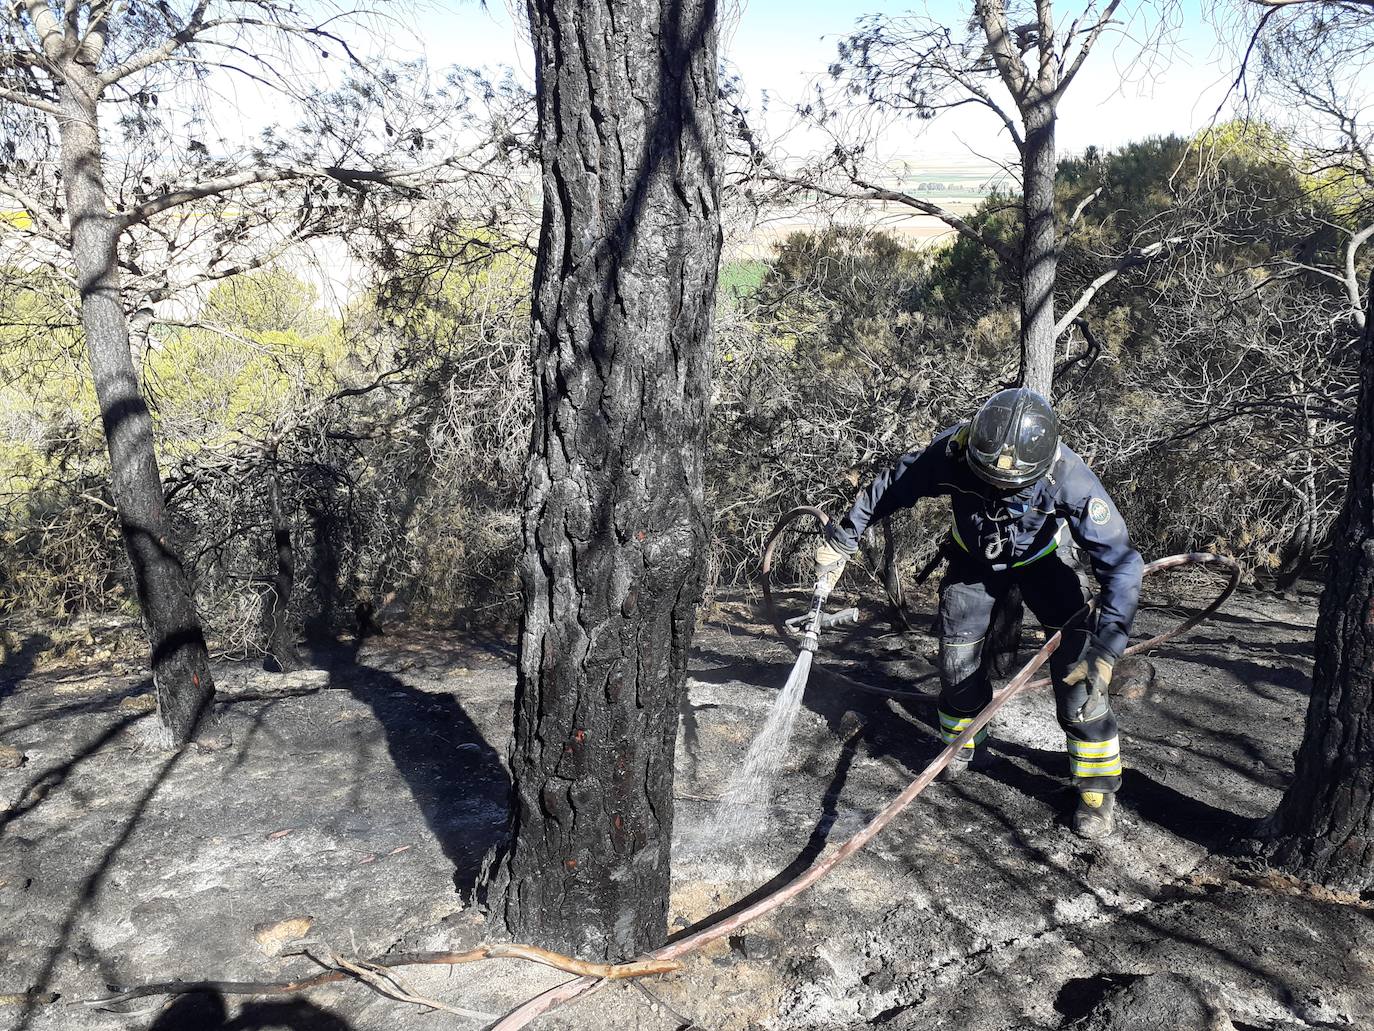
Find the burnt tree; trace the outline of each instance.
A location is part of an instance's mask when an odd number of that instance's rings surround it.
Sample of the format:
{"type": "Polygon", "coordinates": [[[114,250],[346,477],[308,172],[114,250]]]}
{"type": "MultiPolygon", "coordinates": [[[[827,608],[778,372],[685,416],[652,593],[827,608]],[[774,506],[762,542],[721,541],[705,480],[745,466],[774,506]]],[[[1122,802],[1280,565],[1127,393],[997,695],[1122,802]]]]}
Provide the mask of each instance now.
{"type": "MultiPolygon", "coordinates": [[[[0,248],[17,266],[47,269],[79,291],[81,323],[111,461],[112,492],[148,637],[162,738],[173,744],[186,742],[214,695],[201,626],[169,516],[154,443],[154,424],[140,386],[135,354],[157,325],[188,326],[164,302],[195,296],[201,287],[270,265],[297,244],[389,223],[380,198],[392,184],[406,187],[408,209],[424,184],[462,179],[460,164],[484,167],[482,208],[491,205],[493,147],[509,150],[506,128],[473,151],[472,112],[492,110],[465,97],[443,114],[419,102],[427,128],[421,139],[387,121],[383,138],[374,115],[384,106],[409,107],[395,98],[412,79],[388,65],[358,63],[337,31],[368,14],[365,8],[330,10],[321,22],[291,0],[176,0],[134,5],[107,0],[18,0],[0,7],[0,201],[14,217],[0,218],[0,248]],[[186,126],[214,126],[223,99],[196,87],[211,75],[243,76],[276,92],[311,128],[278,133],[271,144],[215,153],[186,126]],[[351,71],[340,90],[319,90],[301,60],[322,60],[343,53],[351,71]],[[433,125],[440,121],[463,140],[461,153],[435,162],[433,125]],[[338,165],[344,155],[359,168],[338,165]]],[[[284,591],[289,571],[278,568],[277,588],[284,591]]]]}
{"type": "Polygon", "coordinates": [[[513,799],[511,837],[498,881],[505,881],[505,917],[514,935],[588,957],[623,958],[660,943],[666,935],[675,737],[708,531],[703,502],[702,458],[708,397],[711,326],[720,242],[715,4],[710,0],[535,0],[530,7],[536,66],[544,206],[532,311],[535,419],[524,503],[523,613],[512,763],[513,799]]]}
{"type": "Polygon", "coordinates": [[[1374,888],[1374,305],[1363,327],[1360,384],[1347,496],[1333,536],[1327,583],[1320,604],[1314,673],[1303,742],[1298,753],[1295,776],[1269,823],[1271,859],[1307,879],[1360,892],[1374,888]]]}
{"type": "Polygon", "coordinates": [[[203,634],[167,514],[152,435],[152,418],[141,391],[130,348],[129,325],[121,295],[118,240],[125,223],[113,212],[106,192],[99,115],[100,100],[109,83],[96,69],[103,47],[102,12],[81,32],[74,17],[63,23],[44,0],[30,0],[25,7],[32,29],[51,68],[56,87],[56,113],[70,252],[80,299],[81,321],[111,463],[111,488],[151,649],[151,663],[161,729],[169,745],[187,742],[214,694],[203,634]]]}

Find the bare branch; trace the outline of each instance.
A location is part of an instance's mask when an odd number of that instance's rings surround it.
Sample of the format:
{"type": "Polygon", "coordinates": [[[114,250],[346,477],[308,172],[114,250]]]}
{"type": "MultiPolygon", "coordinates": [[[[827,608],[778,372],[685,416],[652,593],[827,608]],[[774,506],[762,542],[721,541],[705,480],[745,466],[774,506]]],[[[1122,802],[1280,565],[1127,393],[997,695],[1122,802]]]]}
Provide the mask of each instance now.
{"type": "Polygon", "coordinates": [[[1014,45],[1008,34],[1006,12],[1003,0],[975,0],[975,10],[987,40],[987,48],[1004,82],[1018,102],[1026,96],[1029,86],[1026,70],[1014,45]]]}
{"type": "MultiPolygon", "coordinates": [[[[86,29],[77,45],[76,54],[77,62],[92,68],[97,66],[104,54],[108,28],[108,19],[111,7],[111,0],[96,0],[91,6],[86,29]]],[[[74,24],[74,17],[69,12],[69,21],[74,24]]]]}
{"type": "MultiPolygon", "coordinates": [[[[1272,8],[1289,7],[1303,5],[1322,5],[1329,4],[1332,0],[1250,0],[1250,2],[1264,7],[1272,8]]],[[[1374,0],[1338,0],[1341,4],[1356,7],[1374,8],[1374,0]]]]}
{"type": "Polygon", "coordinates": [[[992,96],[982,85],[959,69],[951,66],[944,69],[951,79],[971,94],[1001,120],[1018,150],[1022,148],[1024,142],[1018,123],[992,96]]]}
{"type": "Polygon", "coordinates": [[[60,106],[42,98],[0,87],[0,100],[37,110],[58,118],[64,117],[60,106]]]}
{"type": "Polygon", "coordinates": [[[136,55],[124,63],[108,70],[100,76],[101,85],[106,88],[123,79],[140,71],[153,66],[169,58],[203,31],[231,20],[208,22],[204,19],[210,0],[198,0],[183,26],[160,46],[136,55]]]}
{"type": "Polygon", "coordinates": [[[169,192],[128,210],[120,216],[120,224],[124,228],[143,222],[156,215],[172,208],[247,187],[310,179],[328,179],[355,186],[361,183],[394,184],[450,164],[446,161],[426,168],[394,171],[307,166],[250,169],[203,182],[193,187],[169,192]]]}
{"type": "Polygon", "coordinates": [[[68,235],[61,218],[49,207],[23,191],[0,181],[0,196],[6,196],[19,204],[32,219],[46,231],[55,242],[65,241],[68,235]]]}
{"type": "Polygon", "coordinates": [[[50,61],[58,61],[62,57],[64,48],[64,34],[62,24],[47,0],[23,0],[23,7],[38,38],[44,54],[50,61]]]}
{"type": "MultiPolygon", "coordinates": [[[[1087,36],[1080,45],[1079,49],[1072,63],[1062,76],[1056,89],[1060,95],[1073,81],[1089,54],[1095,46],[1103,31],[1111,22],[1112,17],[1120,5],[1121,0],[1111,0],[1099,21],[1086,31],[1087,36]]],[[[1070,42],[1066,39],[1065,44],[1066,53],[1070,42]]]]}
{"type": "Polygon", "coordinates": [[[1015,266],[1018,256],[999,241],[984,234],[969,222],[935,203],[901,192],[880,187],[852,175],[851,180],[859,189],[855,191],[845,191],[816,182],[790,177],[771,170],[765,176],[772,181],[842,200],[883,200],[902,204],[938,218],[955,231],[989,249],[1002,261],[1010,266],[1015,266]]]}
{"type": "Polygon", "coordinates": [[[1055,327],[1055,338],[1061,336],[1078,318],[1099,291],[1123,272],[1146,264],[1152,259],[1185,242],[1183,237],[1172,237],[1139,248],[1135,248],[1120,257],[1113,266],[1094,279],[1070,308],[1061,316],[1055,327]]]}
{"type": "Polygon", "coordinates": [[[1072,228],[1079,220],[1088,206],[1100,196],[1105,187],[1099,186],[1084,197],[1075,207],[1066,225],[1066,230],[1072,228]]]}
{"type": "Polygon", "coordinates": [[[1052,8],[1052,0],[1036,0],[1037,29],[1039,61],[1038,84],[1041,90],[1047,92],[1053,87],[1053,77],[1055,69],[1054,53],[1054,20],[1052,8]]]}
{"type": "Polygon", "coordinates": [[[1374,223],[1353,234],[1347,245],[1345,255],[1345,275],[1343,281],[1351,304],[1355,323],[1361,330],[1365,329],[1366,315],[1356,263],[1357,252],[1374,234],[1374,223]]]}

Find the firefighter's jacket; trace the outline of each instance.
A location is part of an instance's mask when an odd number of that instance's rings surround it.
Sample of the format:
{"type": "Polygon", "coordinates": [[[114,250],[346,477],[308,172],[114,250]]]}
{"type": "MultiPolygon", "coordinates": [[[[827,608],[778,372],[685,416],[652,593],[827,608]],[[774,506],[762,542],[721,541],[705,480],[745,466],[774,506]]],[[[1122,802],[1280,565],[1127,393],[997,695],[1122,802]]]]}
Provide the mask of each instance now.
{"type": "Polygon", "coordinates": [[[1130,541],[1125,522],[1095,474],[1077,454],[1061,442],[1055,461],[1045,477],[1013,496],[990,497],[988,486],[973,473],[966,462],[963,445],[967,424],[959,424],[940,433],[925,450],[906,454],[859,495],[848,515],[830,527],[830,540],[849,554],[856,550],[859,538],[871,523],[926,497],[949,496],[953,519],[950,533],[956,546],[993,573],[1019,569],[1050,554],[1067,541],[1065,530],[1085,553],[1101,588],[1096,635],[1102,646],[1118,657],[1126,646],[1139,599],[1143,560],[1130,541]]]}

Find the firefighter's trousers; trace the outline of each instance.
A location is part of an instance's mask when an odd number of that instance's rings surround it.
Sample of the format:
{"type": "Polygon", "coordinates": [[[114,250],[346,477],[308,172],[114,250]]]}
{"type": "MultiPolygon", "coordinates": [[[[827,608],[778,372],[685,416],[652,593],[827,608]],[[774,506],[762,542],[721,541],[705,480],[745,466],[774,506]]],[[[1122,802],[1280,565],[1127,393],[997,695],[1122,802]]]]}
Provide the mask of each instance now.
{"type": "MultiPolygon", "coordinates": [[[[1021,567],[997,573],[964,554],[955,554],[939,590],[940,668],[942,688],[938,707],[944,741],[951,742],[992,699],[984,645],[994,609],[1013,583],[1019,584],[1025,604],[1049,633],[1061,628],[1087,600],[1077,573],[1055,552],[1021,567]]],[[[1096,711],[1084,711],[1090,700],[1086,683],[1068,686],[1063,678],[1085,651],[1091,618],[1084,617],[1065,633],[1065,640],[1049,660],[1058,720],[1066,735],[1070,773],[1080,790],[1114,792],[1120,787],[1122,770],[1117,722],[1108,699],[1102,697],[1096,711]]],[[[984,740],[986,729],[974,742],[984,740]]]]}

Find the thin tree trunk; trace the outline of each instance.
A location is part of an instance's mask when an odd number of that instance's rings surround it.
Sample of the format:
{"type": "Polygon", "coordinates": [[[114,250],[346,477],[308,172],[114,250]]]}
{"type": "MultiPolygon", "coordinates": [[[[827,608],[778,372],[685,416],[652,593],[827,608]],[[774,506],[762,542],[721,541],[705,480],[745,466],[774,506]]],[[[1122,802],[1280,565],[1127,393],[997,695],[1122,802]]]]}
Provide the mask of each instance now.
{"type": "Polygon", "coordinates": [[[143,398],[130,350],[127,318],[121,301],[117,254],[118,228],[108,213],[97,119],[97,96],[93,73],[68,59],[62,77],[61,161],[84,333],[111,463],[112,491],[151,649],[151,662],[160,722],[168,745],[185,744],[208,709],[214,692],[202,630],[192,599],[190,585],[171,533],[153,444],[151,416],[143,398]]]}
{"type": "Polygon", "coordinates": [[[1023,194],[1024,220],[1022,244],[1021,323],[1021,384],[1050,399],[1052,387],[1055,351],[1054,291],[1057,277],[1058,244],[1056,234],[1054,205],[1056,172],[1055,109],[1052,100],[1030,102],[1024,109],[1025,138],[1023,152],[1023,194]]]}
{"type": "Polygon", "coordinates": [[[1298,753],[1295,775],[1269,824],[1271,859],[1302,877],[1347,890],[1374,890],[1374,319],[1367,318],[1363,338],[1360,390],[1347,497],[1334,534],[1327,583],[1320,606],[1313,682],[1303,743],[1298,753]]]}
{"type": "MultiPolygon", "coordinates": [[[[1052,102],[1042,101],[1028,106],[1024,111],[1025,135],[1023,170],[1023,196],[1024,218],[1022,242],[1021,325],[1021,384],[1049,399],[1052,392],[1055,350],[1054,292],[1057,276],[1058,247],[1056,233],[1054,203],[1056,173],[1055,112],[1052,102]]],[[[988,670],[994,676],[1001,677],[1010,674],[1019,650],[1025,611],[1019,587],[1013,586],[995,608],[989,631],[988,670]]]]}
{"type": "Polygon", "coordinates": [[[666,937],[675,739],[708,533],[702,477],[711,324],[720,244],[715,5],[713,0],[535,0],[531,4],[545,194],[533,311],[536,418],[525,495],[524,610],[511,763],[513,788],[512,837],[503,865],[506,921],[515,937],[586,957],[621,959],[654,947],[666,937]]]}
{"type": "Polygon", "coordinates": [[[268,632],[267,648],[270,662],[275,664],[276,671],[283,672],[298,669],[301,665],[290,623],[289,612],[295,584],[295,554],[291,532],[291,518],[284,502],[277,453],[274,447],[268,458],[268,508],[273,533],[276,564],[265,621],[268,632]]]}
{"type": "Polygon", "coordinates": [[[899,632],[908,631],[913,629],[905,608],[901,579],[897,564],[895,535],[892,529],[890,517],[885,517],[881,522],[882,544],[882,574],[885,591],[891,612],[893,628],[899,632]]]}

